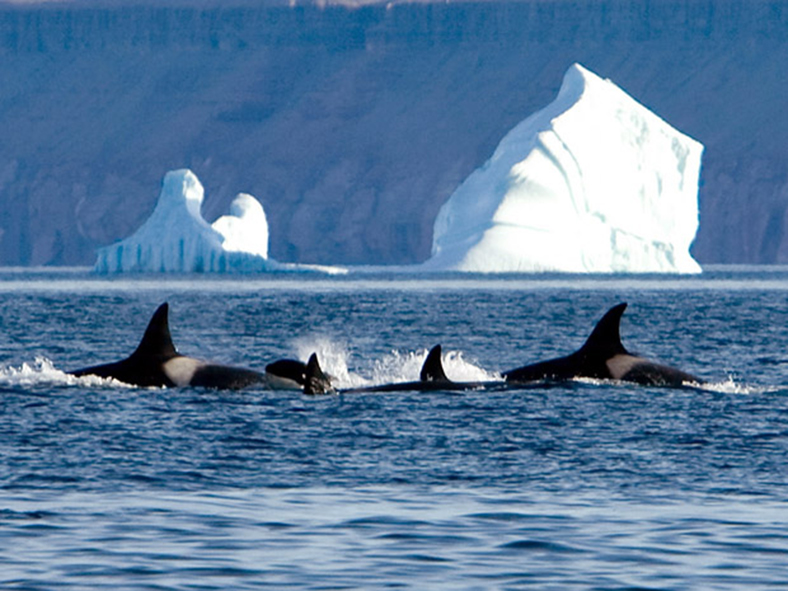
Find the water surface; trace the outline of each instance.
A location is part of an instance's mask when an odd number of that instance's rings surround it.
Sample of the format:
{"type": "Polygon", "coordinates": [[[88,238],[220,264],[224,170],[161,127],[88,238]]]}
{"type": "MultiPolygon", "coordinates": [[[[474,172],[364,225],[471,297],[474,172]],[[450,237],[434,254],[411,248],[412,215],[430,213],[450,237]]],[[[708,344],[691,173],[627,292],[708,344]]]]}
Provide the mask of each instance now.
{"type": "Polygon", "coordinates": [[[80,270],[2,270],[0,278],[3,329],[0,338],[0,586],[21,589],[363,589],[387,587],[445,589],[775,589],[788,584],[788,469],[788,357],[788,272],[780,268],[718,268],[698,277],[440,277],[426,280],[402,276],[213,278],[173,277],[98,278],[80,270]],[[259,369],[273,359],[319,352],[326,368],[345,385],[414,379],[427,348],[442,343],[449,378],[474,379],[577,349],[608,307],[627,300],[621,335],[628,349],[696,374],[711,383],[702,389],[655,388],[591,381],[499,392],[361,394],[315,397],[254,387],[240,392],[140,389],[89,378],[76,380],[63,371],[126,356],[136,345],[154,308],[168,300],[173,339],[183,354],[259,369]]]}

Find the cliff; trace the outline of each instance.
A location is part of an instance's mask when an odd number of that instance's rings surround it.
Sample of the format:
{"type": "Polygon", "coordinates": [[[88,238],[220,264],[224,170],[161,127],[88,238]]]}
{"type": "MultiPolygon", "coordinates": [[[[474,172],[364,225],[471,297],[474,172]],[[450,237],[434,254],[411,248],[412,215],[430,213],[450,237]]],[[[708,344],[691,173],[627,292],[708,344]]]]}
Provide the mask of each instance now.
{"type": "Polygon", "coordinates": [[[691,254],[702,263],[788,263],[788,155],[782,143],[788,129],[783,97],[788,96],[788,6],[779,1],[549,1],[372,5],[358,8],[243,4],[232,6],[184,1],[167,5],[115,2],[0,5],[0,265],[93,264],[96,249],[131,234],[152,213],[165,171],[185,167],[193,169],[206,186],[205,217],[213,220],[239,192],[250,192],[263,202],[270,226],[270,255],[278,260],[307,263],[415,263],[429,258],[435,217],[446,199],[472,171],[485,162],[510,128],[552,100],[570,63],[579,62],[612,81],[673,126],[705,144],[700,196],[700,228],[691,254]]]}

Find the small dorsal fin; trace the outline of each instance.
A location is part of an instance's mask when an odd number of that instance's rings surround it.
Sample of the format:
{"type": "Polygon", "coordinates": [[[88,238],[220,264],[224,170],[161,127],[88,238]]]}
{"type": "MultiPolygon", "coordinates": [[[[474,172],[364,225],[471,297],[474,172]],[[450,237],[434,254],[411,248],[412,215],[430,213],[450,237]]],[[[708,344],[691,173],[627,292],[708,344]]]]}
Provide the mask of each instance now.
{"type": "Polygon", "coordinates": [[[441,354],[442,350],[440,344],[433,347],[428,354],[421,370],[420,377],[421,382],[448,382],[450,381],[446,375],[442,365],[441,354]]]}
{"type": "Polygon", "coordinates": [[[151,318],[142,339],[137,348],[134,352],[132,356],[139,356],[169,358],[179,355],[172,341],[168,321],[168,303],[166,302],[158,307],[151,318]]]}
{"type": "Polygon", "coordinates": [[[312,353],[306,366],[304,388],[304,394],[322,394],[334,391],[329,379],[323,372],[320,366],[316,353],[312,353]]]}
{"type": "Polygon", "coordinates": [[[620,303],[609,310],[597,324],[581,349],[581,351],[590,352],[607,357],[611,357],[618,354],[628,354],[621,341],[620,336],[620,321],[628,303],[620,303]]]}

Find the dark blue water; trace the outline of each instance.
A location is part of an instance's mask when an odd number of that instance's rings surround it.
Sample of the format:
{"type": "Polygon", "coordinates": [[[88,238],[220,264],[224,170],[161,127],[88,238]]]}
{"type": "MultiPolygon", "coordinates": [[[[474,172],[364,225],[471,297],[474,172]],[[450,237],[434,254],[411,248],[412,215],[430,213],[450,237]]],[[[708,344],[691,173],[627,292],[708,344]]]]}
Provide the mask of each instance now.
{"type": "Polygon", "coordinates": [[[110,280],[75,272],[0,271],[0,587],[12,589],[370,589],[776,589],[788,583],[788,270],[716,270],[698,278],[444,278],[429,281],[379,277],[328,280],[292,277],[201,279],[190,278],[110,280]],[[319,351],[326,367],[345,385],[414,379],[427,348],[441,342],[449,378],[476,379],[578,348],[602,313],[621,300],[630,304],[622,323],[623,343],[633,351],[676,366],[712,382],[701,390],[656,388],[588,381],[550,387],[497,392],[356,394],[311,398],[298,393],[251,388],[241,392],[141,389],[64,375],[63,370],[124,357],[135,347],[154,308],[169,300],[172,337],[183,354],[260,369],[271,360],[319,351]]]}

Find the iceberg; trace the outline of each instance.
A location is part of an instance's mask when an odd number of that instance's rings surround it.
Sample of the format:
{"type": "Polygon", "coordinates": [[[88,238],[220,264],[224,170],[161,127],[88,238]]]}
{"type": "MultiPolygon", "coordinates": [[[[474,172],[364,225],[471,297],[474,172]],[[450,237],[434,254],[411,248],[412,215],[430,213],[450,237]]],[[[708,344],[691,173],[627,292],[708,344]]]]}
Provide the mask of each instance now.
{"type": "Polygon", "coordinates": [[[702,270],[689,251],[698,228],[698,183],[703,145],[668,125],[610,81],[602,79],[576,63],[567,70],[556,100],[520,123],[504,137],[489,160],[466,179],[442,206],[434,224],[432,257],[423,264],[423,269],[480,272],[659,273],[698,273],[702,270]]]}
{"type": "Polygon", "coordinates": [[[211,225],[202,217],[201,208],[204,197],[204,189],[198,178],[190,169],[169,171],[165,176],[158,202],[152,214],[134,234],[114,244],[98,249],[94,271],[105,274],[131,272],[164,273],[211,273],[234,272],[247,273],[273,271],[316,271],[330,273],[344,273],[345,269],[312,265],[296,265],[276,262],[268,257],[269,230],[265,212],[259,201],[249,194],[240,193],[231,204],[229,214],[220,217],[211,225]]]}

